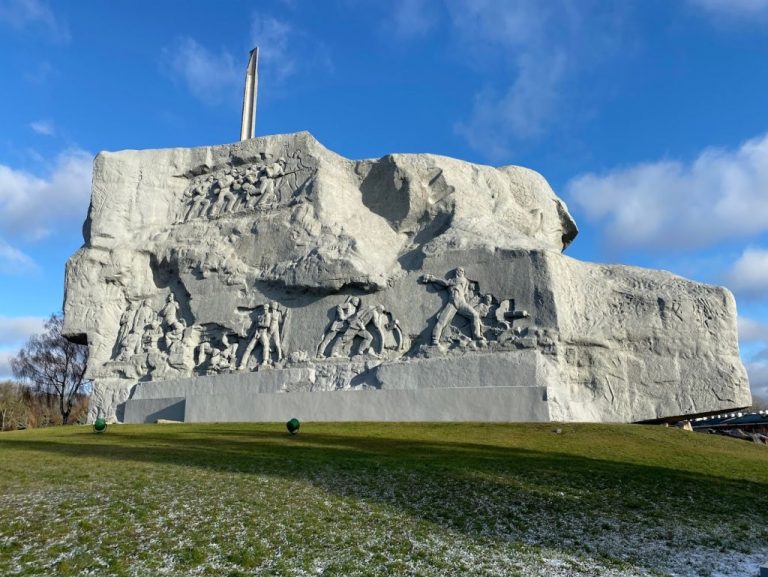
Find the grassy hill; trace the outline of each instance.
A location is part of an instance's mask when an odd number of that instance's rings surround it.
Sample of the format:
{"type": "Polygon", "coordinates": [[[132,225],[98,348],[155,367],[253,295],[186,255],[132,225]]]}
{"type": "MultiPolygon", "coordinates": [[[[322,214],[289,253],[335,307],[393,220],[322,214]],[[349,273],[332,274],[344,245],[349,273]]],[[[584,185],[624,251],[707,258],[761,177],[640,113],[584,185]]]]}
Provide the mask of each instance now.
{"type": "Polygon", "coordinates": [[[720,437],[658,427],[625,425],[341,424],[303,424],[299,436],[289,437],[283,425],[171,425],[113,426],[99,436],[85,426],[0,434],[0,575],[116,575],[291,575],[515,575],[566,576],[609,575],[755,575],[759,564],[768,562],[768,447],[720,437]]]}

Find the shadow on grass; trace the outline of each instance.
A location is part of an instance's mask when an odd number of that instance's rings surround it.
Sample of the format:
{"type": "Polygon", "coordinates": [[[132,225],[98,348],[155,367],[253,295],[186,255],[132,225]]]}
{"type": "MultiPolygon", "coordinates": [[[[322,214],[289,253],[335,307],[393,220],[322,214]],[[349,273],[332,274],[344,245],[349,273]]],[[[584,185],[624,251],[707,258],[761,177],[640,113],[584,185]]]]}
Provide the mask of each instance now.
{"type": "Polygon", "coordinates": [[[68,459],[85,456],[119,462],[166,464],[216,471],[233,475],[267,475],[293,481],[305,481],[332,494],[375,502],[473,538],[523,542],[555,548],[572,554],[625,560],[649,568],[666,554],[695,556],[698,547],[713,547],[725,551],[736,548],[745,552],[760,547],[768,536],[768,483],[729,479],[703,472],[697,473],[656,465],[645,465],[564,453],[505,447],[481,443],[366,436],[362,427],[357,434],[342,435],[319,432],[289,438],[284,432],[212,426],[186,433],[183,427],[135,432],[115,427],[101,437],[85,431],[59,438],[31,439],[21,435],[1,439],[6,448],[46,453],[68,459]],[[754,527],[762,525],[763,537],[754,534],[754,527]]]}

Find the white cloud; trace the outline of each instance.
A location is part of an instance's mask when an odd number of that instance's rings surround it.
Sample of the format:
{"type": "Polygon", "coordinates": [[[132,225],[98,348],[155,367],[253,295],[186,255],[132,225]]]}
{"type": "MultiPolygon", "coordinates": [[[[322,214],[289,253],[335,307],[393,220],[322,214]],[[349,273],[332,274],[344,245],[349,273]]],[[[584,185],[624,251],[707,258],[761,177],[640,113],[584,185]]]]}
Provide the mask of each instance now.
{"type": "Polygon", "coordinates": [[[706,11],[714,16],[723,16],[735,18],[748,18],[748,19],[768,17],[768,0],[689,0],[690,4],[706,11]]]}
{"type": "MultiPolygon", "coordinates": [[[[334,65],[329,46],[288,22],[266,15],[254,13],[251,20],[250,45],[259,47],[259,74],[270,88],[270,94],[279,93],[282,86],[288,79],[301,74],[301,84],[316,75],[333,73],[334,65]]],[[[243,59],[243,71],[245,66],[245,59],[243,59]]]]}
{"type": "Polygon", "coordinates": [[[18,354],[19,350],[32,335],[40,333],[44,331],[44,325],[47,319],[40,317],[4,317],[0,316],[0,380],[13,379],[13,374],[10,365],[10,359],[18,354]]]}
{"type": "Polygon", "coordinates": [[[31,335],[42,333],[44,329],[44,325],[47,319],[42,317],[6,317],[0,316],[0,348],[4,348],[12,346],[22,346],[31,335]]]}
{"type": "Polygon", "coordinates": [[[0,164],[0,268],[9,266],[33,267],[31,260],[9,243],[18,240],[30,241],[40,240],[59,227],[80,226],[86,216],[89,202],[92,160],[91,154],[81,150],[71,150],[60,154],[44,176],[38,176],[0,164]]]}
{"type": "Polygon", "coordinates": [[[569,13],[550,10],[546,4],[517,0],[506,3],[488,1],[450,0],[447,4],[452,21],[472,59],[482,63],[490,51],[501,51],[509,55],[497,64],[501,70],[507,70],[513,82],[501,87],[486,87],[477,93],[469,119],[457,125],[457,131],[464,136],[473,148],[484,149],[491,157],[504,156],[511,139],[524,139],[539,136],[553,121],[559,98],[559,88],[567,67],[566,51],[562,47],[569,42],[563,29],[555,34],[557,28],[568,28],[569,13]]]}
{"type": "Polygon", "coordinates": [[[747,238],[768,231],[768,133],[745,143],[736,150],[706,149],[692,163],[664,160],[617,169],[601,174],[587,174],[576,177],[566,187],[574,206],[581,209],[589,220],[603,225],[605,240],[615,248],[686,249],[706,247],[726,240],[747,238]]]}
{"type": "Polygon", "coordinates": [[[768,325],[762,323],[746,317],[740,316],[738,318],[738,329],[739,339],[742,343],[755,342],[764,342],[768,343],[768,325]]]}
{"type": "Polygon", "coordinates": [[[176,39],[173,45],[164,49],[162,54],[164,63],[173,78],[184,83],[193,95],[207,104],[215,104],[227,99],[236,97],[241,84],[242,79],[236,68],[233,57],[227,50],[223,49],[217,54],[188,37],[181,37],[176,39]]]}
{"type": "Polygon", "coordinates": [[[747,248],[733,265],[726,273],[725,280],[729,287],[735,292],[750,297],[762,297],[768,299],[768,250],[756,248],[747,248]]]}
{"type": "MultiPolygon", "coordinates": [[[[189,37],[178,37],[173,44],[162,50],[162,64],[172,78],[185,84],[192,94],[207,104],[217,104],[227,101],[237,102],[241,99],[247,58],[247,53],[239,54],[235,57],[227,50],[223,48],[216,52],[189,37]]],[[[333,67],[327,46],[321,42],[314,40],[285,21],[261,14],[254,14],[251,19],[249,45],[259,47],[259,74],[273,89],[300,70],[310,72],[318,70],[331,71],[333,67]]]]}
{"type": "Polygon", "coordinates": [[[14,351],[0,350],[0,381],[4,380],[8,380],[13,378],[13,374],[10,365],[10,359],[17,354],[18,351],[14,351]]]}
{"type": "Polygon", "coordinates": [[[0,21],[9,25],[18,30],[32,29],[36,28],[45,33],[47,37],[56,42],[68,42],[70,38],[69,30],[65,22],[58,18],[46,3],[39,0],[0,0],[0,21]]]}
{"type": "Polygon", "coordinates": [[[18,249],[10,245],[0,237],[0,274],[23,274],[39,270],[38,265],[27,255],[18,249]]]}
{"type": "Polygon", "coordinates": [[[297,62],[293,49],[296,39],[296,33],[293,27],[288,23],[269,16],[254,14],[251,21],[251,27],[250,38],[252,46],[259,46],[260,73],[263,67],[264,73],[269,74],[275,82],[281,83],[296,72],[297,62]]]}
{"type": "Polygon", "coordinates": [[[566,93],[569,80],[619,51],[616,47],[621,36],[624,6],[619,3],[605,3],[588,0],[554,0],[550,2],[479,0],[444,0],[453,26],[453,36],[457,38],[457,47],[466,57],[471,66],[492,71],[489,77],[511,79],[499,85],[489,85],[477,91],[470,117],[456,126],[457,132],[465,137],[472,147],[487,153],[492,157],[506,155],[515,141],[537,138],[562,121],[568,100],[566,93]]]}
{"type": "Polygon", "coordinates": [[[422,35],[428,32],[434,28],[438,17],[438,7],[434,0],[397,0],[387,9],[391,10],[392,18],[392,28],[397,35],[403,38],[408,38],[422,35]]]}
{"type": "Polygon", "coordinates": [[[750,383],[750,387],[753,394],[763,399],[768,399],[768,360],[757,360],[759,361],[745,363],[750,383]]]}
{"type": "Polygon", "coordinates": [[[36,133],[42,135],[49,136],[53,136],[55,133],[55,129],[53,123],[49,121],[43,120],[39,120],[30,123],[30,128],[36,133]]]}
{"type": "Polygon", "coordinates": [[[487,88],[476,94],[470,119],[457,125],[457,132],[463,136],[473,148],[485,151],[492,159],[507,156],[511,138],[528,139],[541,136],[554,120],[560,99],[559,87],[567,62],[566,54],[553,52],[541,55],[522,54],[519,59],[517,79],[501,93],[487,88]]]}

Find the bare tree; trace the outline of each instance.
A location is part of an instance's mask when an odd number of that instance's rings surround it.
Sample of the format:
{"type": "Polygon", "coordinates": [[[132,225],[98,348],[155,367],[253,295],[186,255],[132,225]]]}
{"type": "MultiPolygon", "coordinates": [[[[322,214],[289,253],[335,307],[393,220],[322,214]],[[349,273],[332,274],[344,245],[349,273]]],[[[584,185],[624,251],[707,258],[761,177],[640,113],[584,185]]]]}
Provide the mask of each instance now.
{"type": "Polygon", "coordinates": [[[28,382],[39,392],[56,397],[63,424],[67,424],[74,405],[88,384],[85,375],[88,353],[87,346],[73,343],[62,336],[63,318],[61,314],[53,314],[45,324],[45,332],[31,337],[15,358],[11,359],[10,364],[15,376],[28,382]]]}
{"type": "Polygon", "coordinates": [[[23,393],[19,385],[10,381],[0,382],[0,432],[9,429],[15,429],[24,424],[26,415],[28,411],[27,403],[25,402],[23,393]]]}

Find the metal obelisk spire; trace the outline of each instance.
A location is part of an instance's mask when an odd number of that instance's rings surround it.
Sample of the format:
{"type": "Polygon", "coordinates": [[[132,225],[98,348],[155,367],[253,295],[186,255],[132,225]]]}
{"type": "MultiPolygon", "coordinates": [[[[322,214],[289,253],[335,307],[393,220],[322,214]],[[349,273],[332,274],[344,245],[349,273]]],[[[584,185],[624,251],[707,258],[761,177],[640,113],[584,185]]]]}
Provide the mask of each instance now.
{"type": "Polygon", "coordinates": [[[241,126],[241,130],[240,141],[255,138],[255,126],[256,108],[258,85],[258,60],[259,48],[257,47],[251,51],[246,71],[241,126]]]}

